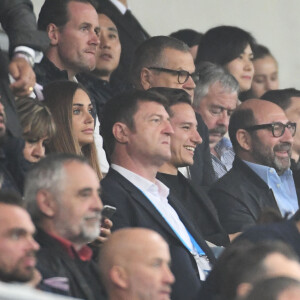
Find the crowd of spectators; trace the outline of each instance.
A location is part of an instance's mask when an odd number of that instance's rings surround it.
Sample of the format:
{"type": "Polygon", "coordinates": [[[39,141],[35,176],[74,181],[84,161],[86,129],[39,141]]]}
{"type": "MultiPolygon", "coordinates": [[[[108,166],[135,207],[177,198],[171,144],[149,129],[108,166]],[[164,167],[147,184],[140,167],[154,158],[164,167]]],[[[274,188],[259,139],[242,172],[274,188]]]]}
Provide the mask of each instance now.
{"type": "Polygon", "coordinates": [[[300,91],[294,88],[279,89],[277,61],[267,47],[258,44],[252,34],[238,27],[222,25],[201,33],[191,29],[183,29],[166,36],[150,36],[128,8],[127,0],[45,0],[36,21],[31,0],[0,0],[0,21],[9,38],[9,53],[0,52],[0,206],[0,299],[167,300],[183,300],[300,299],[300,213],[299,208],[300,186],[300,107],[300,91]]]}

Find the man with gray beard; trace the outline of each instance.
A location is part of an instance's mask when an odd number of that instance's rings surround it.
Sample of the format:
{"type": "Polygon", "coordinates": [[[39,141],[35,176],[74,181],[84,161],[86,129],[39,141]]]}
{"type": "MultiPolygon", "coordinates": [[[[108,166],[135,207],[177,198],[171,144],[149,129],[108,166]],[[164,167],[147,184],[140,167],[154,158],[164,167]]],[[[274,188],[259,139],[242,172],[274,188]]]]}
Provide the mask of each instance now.
{"type": "Polygon", "coordinates": [[[220,178],[224,175],[231,169],[234,158],[234,152],[230,140],[225,135],[228,131],[228,126],[231,115],[236,108],[238,103],[238,99],[239,85],[236,79],[227,71],[223,67],[215,65],[209,62],[204,62],[197,67],[197,71],[200,75],[195,82],[196,86],[195,91],[194,100],[192,104],[195,112],[200,114],[204,122],[208,128],[209,136],[209,145],[214,172],[216,180],[220,178]]]}
{"type": "Polygon", "coordinates": [[[99,280],[99,272],[96,264],[92,259],[92,251],[87,244],[97,239],[100,233],[100,227],[102,203],[99,194],[100,187],[97,175],[84,158],[68,154],[61,154],[57,155],[51,155],[40,161],[28,174],[25,186],[25,198],[26,206],[37,228],[36,239],[42,248],[38,253],[38,263],[37,267],[43,278],[40,289],[60,294],[72,296],[77,298],[93,300],[102,299],[102,290],[99,280]]]}
{"type": "Polygon", "coordinates": [[[290,122],[281,108],[273,103],[256,99],[251,99],[242,103],[232,115],[229,124],[229,133],[233,148],[236,154],[232,169],[213,185],[209,193],[217,209],[221,224],[231,237],[256,224],[262,212],[267,208],[271,207],[283,216],[292,215],[299,209],[298,199],[290,166],[291,150],[294,136],[296,132],[296,123],[290,122]]]}

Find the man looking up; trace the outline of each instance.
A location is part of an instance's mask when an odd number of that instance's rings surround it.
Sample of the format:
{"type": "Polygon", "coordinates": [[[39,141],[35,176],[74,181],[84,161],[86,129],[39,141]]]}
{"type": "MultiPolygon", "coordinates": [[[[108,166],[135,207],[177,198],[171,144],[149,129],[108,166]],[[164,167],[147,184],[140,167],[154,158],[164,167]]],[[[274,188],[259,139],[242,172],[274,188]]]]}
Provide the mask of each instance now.
{"type": "Polygon", "coordinates": [[[170,299],[171,287],[175,280],[173,275],[170,270],[170,265],[171,261],[169,247],[165,240],[156,232],[148,229],[140,228],[130,228],[125,229],[121,229],[113,233],[106,243],[102,246],[99,262],[102,280],[106,288],[110,300],[165,300],[170,299]]]}
{"type": "Polygon", "coordinates": [[[240,232],[255,224],[263,210],[268,207],[272,207],[283,215],[287,214],[294,214],[299,208],[297,196],[290,166],[291,151],[293,142],[293,137],[296,131],[296,124],[288,120],[283,110],[277,105],[268,101],[264,101],[257,99],[251,99],[242,103],[232,115],[229,124],[229,133],[232,144],[236,154],[232,169],[218,181],[213,185],[210,191],[210,195],[218,211],[220,220],[228,234],[240,232]]]}
{"type": "Polygon", "coordinates": [[[229,139],[224,136],[228,131],[229,120],[231,115],[237,106],[238,100],[239,85],[235,78],[224,69],[221,67],[208,62],[203,62],[197,69],[199,76],[196,82],[195,96],[194,98],[193,105],[195,112],[199,113],[208,128],[209,136],[209,144],[213,168],[217,179],[221,177],[231,169],[234,158],[234,152],[229,139]]]}
{"type": "Polygon", "coordinates": [[[170,143],[170,137],[174,133],[169,121],[169,116],[165,108],[167,101],[163,96],[153,92],[133,90],[127,93],[122,94],[108,101],[105,106],[101,132],[104,138],[104,145],[112,164],[109,173],[101,182],[103,203],[117,207],[117,213],[113,216],[114,230],[125,227],[145,227],[156,231],[162,235],[169,245],[172,259],[172,270],[176,279],[172,294],[172,299],[192,299],[200,285],[199,276],[203,281],[210,268],[207,261],[214,262],[213,254],[199,232],[195,230],[189,215],[181,204],[169,197],[169,190],[165,185],[155,178],[159,168],[171,158],[170,143]]]}

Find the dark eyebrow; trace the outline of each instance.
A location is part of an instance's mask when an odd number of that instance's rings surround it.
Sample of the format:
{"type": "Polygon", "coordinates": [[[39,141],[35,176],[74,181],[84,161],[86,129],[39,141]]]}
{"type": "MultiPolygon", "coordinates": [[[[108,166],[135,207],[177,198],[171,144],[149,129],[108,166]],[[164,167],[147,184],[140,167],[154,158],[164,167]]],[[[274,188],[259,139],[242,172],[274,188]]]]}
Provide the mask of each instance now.
{"type": "Polygon", "coordinates": [[[110,31],[116,32],[118,35],[118,31],[117,28],[113,27],[108,27],[107,29],[110,31]]]}

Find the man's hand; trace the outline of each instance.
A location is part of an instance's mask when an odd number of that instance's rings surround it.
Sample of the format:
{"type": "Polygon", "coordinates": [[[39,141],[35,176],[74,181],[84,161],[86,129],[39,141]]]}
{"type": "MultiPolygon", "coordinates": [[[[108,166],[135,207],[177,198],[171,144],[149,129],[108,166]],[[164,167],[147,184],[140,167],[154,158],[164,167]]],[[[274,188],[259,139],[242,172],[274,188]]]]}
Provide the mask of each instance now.
{"type": "Polygon", "coordinates": [[[36,77],[34,72],[32,68],[25,58],[21,57],[13,57],[9,65],[9,72],[14,79],[15,81],[10,86],[11,89],[15,96],[20,97],[28,96],[33,90],[33,88],[36,82],[36,77]]]}

